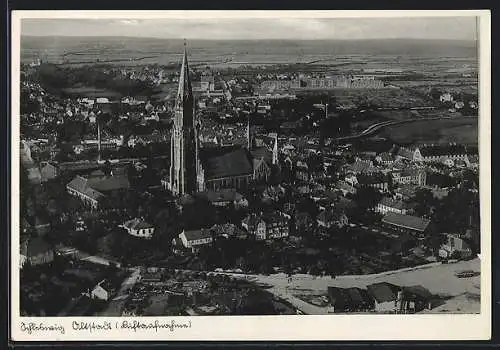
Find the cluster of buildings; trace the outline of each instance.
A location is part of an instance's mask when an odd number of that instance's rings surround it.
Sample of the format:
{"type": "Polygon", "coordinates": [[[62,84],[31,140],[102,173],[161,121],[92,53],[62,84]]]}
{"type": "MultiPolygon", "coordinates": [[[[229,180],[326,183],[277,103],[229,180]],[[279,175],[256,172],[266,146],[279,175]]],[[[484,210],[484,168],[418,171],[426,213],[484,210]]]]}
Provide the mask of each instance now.
{"type": "Polygon", "coordinates": [[[323,90],[336,89],[377,89],[384,88],[384,85],[382,81],[378,80],[373,76],[357,75],[353,75],[349,76],[339,76],[328,78],[306,78],[290,80],[271,80],[263,81],[259,87],[263,90],[302,90],[319,89],[323,90]]]}
{"type": "Polygon", "coordinates": [[[330,302],[329,313],[369,312],[372,311],[379,313],[395,313],[402,314],[419,312],[426,309],[431,309],[434,307],[437,297],[431,294],[428,290],[423,287],[418,285],[401,287],[387,282],[381,282],[368,285],[366,289],[358,288],[348,288],[328,287],[328,297],[330,302]]]}
{"type": "MultiPolygon", "coordinates": [[[[249,204],[243,193],[255,184],[260,184],[262,201],[275,205],[274,210],[252,211],[237,225],[184,231],[174,240],[174,249],[196,252],[200,247],[212,244],[215,237],[221,235],[243,237],[253,237],[257,240],[268,241],[290,237],[294,221],[296,231],[302,230],[305,222],[313,222],[321,231],[346,227],[353,221],[351,216],[352,208],[357,206],[356,197],[361,189],[370,188],[382,194],[382,198],[372,209],[382,215],[380,225],[393,232],[407,232],[418,238],[425,236],[433,228],[430,219],[417,216],[412,199],[417,188],[429,188],[428,177],[439,163],[451,169],[466,168],[477,169],[478,163],[477,152],[463,145],[428,145],[395,147],[387,152],[353,152],[348,148],[322,142],[316,137],[279,136],[275,133],[251,132],[250,123],[226,127],[203,119],[196,113],[195,94],[201,95],[199,102],[215,94],[227,91],[232,82],[219,90],[213,75],[203,75],[197,84],[191,82],[187,53],[184,53],[173,110],[173,126],[169,134],[158,133],[101,139],[101,127],[97,122],[97,139],[84,139],[74,147],[75,154],[97,148],[99,155],[102,150],[126,145],[130,147],[152,143],[165,143],[170,136],[170,167],[161,178],[161,187],[179,198],[202,197],[217,207],[247,208],[249,204]],[[304,218],[307,214],[294,209],[302,199],[311,199],[319,210],[315,217],[304,218]],[[293,176],[285,181],[290,188],[268,185],[273,172],[283,173],[288,169],[293,176]]],[[[66,186],[66,191],[93,210],[111,198],[124,195],[131,187],[127,174],[119,169],[106,173],[83,164],[82,169],[66,186]]],[[[344,87],[353,88],[384,87],[373,75],[354,75],[346,77],[298,77],[264,81],[260,86],[267,89],[310,88],[324,89],[344,87]]],[[[85,117],[91,123],[96,123],[98,118],[112,102],[102,98],[96,100],[85,98],[63,105],[65,118],[85,117]]],[[[128,97],[119,102],[127,107],[119,113],[120,118],[130,118],[137,113],[144,118],[165,112],[165,106],[153,105],[150,101],[128,97]]],[[[145,239],[152,239],[156,227],[142,218],[137,217],[122,223],[121,227],[132,236],[145,239]]],[[[40,181],[59,177],[62,165],[52,161],[44,161],[40,168],[40,181]]],[[[272,107],[268,104],[253,101],[246,107],[268,111],[272,107]]],[[[22,143],[25,164],[30,163],[32,146],[22,143]]],[[[461,244],[452,239],[444,249],[448,255],[461,244]]],[[[32,98],[43,100],[43,91],[32,98]]],[[[152,71],[147,74],[162,74],[152,71]]]]}

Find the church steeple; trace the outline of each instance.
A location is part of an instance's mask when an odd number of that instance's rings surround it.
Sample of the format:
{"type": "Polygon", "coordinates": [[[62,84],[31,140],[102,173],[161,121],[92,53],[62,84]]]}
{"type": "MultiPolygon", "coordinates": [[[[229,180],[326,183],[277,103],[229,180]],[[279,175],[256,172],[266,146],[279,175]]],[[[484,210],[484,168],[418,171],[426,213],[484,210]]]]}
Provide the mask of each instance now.
{"type": "Polygon", "coordinates": [[[189,73],[186,44],[184,42],[184,51],[179,80],[178,92],[175,107],[174,125],[172,130],[171,151],[170,188],[173,193],[177,195],[191,194],[196,192],[197,184],[197,175],[198,153],[197,134],[194,109],[194,101],[191,83],[189,73]]]}
{"type": "Polygon", "coordinates": [[[189,75],[189,68],[187,56],[187,50],[186,41],[184,41],[184,50],[179,82],[177,98],[178,102],[185,102],[193,99],[192,89],[191,82],[189,75]]]}

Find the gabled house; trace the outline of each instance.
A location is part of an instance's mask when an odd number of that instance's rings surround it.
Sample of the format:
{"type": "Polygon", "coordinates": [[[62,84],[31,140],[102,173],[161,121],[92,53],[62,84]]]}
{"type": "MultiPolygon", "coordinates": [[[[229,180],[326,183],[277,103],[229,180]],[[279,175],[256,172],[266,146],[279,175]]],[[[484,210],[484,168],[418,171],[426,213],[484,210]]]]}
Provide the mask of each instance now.
{"type": "Polygon", "coordinates": [[[40,171],[41,175],[41,180],[42,182],[46,182],[51,180],[54,179],[59,176],[60,172],[60,170],[58,166],[54,163],[48,162],[42,162],[40,171]]]}
{"type": "Polygon", "coordinates": [[[439,256],[443,258],[448,258],[454,254],[454,253],[458,253],[461,257],[467,257],[471,255],[472,251],[470,246],[460,235],[456,234],[446,234],[446,242],[440,247],[439,252],[439,256]]]}
{"type": "Polygon", "coordinates": [[[213,240],[212,235],[209,230],[205,229],[199,229],[195,230],[190,230],[188,231],[184,230],[178,235],[184,248],[190,249],[194,253],[198,251],[201,247],[206,246],[212,244],[213,240]]]}
{"type": "Polygon", "coordinates": [[[247,230],[249,234],[254,235],[257,240],[276,239],[287,237],[289,236],[289,216],[279,211],[269,212],[271,213],[249,214],[242,222],[242,226],[247,230]]]}
{"type": "Polygon", "coordinates": [[[385,313],[391,313],[396,312],[398,304],[398,300],[402,300],[402,289],[398,286],[385,282],[372,284],[367,286],[368,293],[374,301],[374,308],[376,312],[385,313]]]}
{"type": "Polygon", "coordinates": [[[97,209],[101,201],[106,197],[118,195],[126,191],[131,187],[127,176],[122,174],[116,175],[106,175],[99,170],[86,177],[78,175],[70,182],[66,185],[67,192],[71,195],[78,197],[82,202],[93,209],[97,209]]]}
{"type": "Polygon", "coordinates": [[[243,219],[242,223],[242,227],[246,229],[249,234],[254,236],[258,240],[266,240],[266,224],[261,216],[253,213],[243,219]]]}
{"type": "Polygon", "coordinates": [[[374,302],[366,290],[359,288],[348,288],[328,287],[327,291],[330,304],[329,309],[329,313],[337,313],[360,312],[371,310],[374,308],[374,302]]]}
{"type": "Polygon", "coordinates": [[[155,229],[153,225],[140,218],[136,218],[131,220],[126,221],[121,227],[127,230],[128,234],[135,237],[147,239],[152,239],[155,229]]]}
{"type": "Polygon", "coordinates": [[[105,279],[104,279],[95,286],[92,290],[90,294],[91,299],[97,299],[101,300],[106,301],[110,300],[112,296],[115,292],[115,288],[112,285],[109,280],[105,279]]]}
{"type": "Polygon", "coordinates": [[[425,309],[432,309],[435,298],[427,289],[419,285],[413,286],[407,286],[402,288],[403,297],[400,305],[398,305],[398,311],[405,313],[412,313],[419,312],[425,309]]]}

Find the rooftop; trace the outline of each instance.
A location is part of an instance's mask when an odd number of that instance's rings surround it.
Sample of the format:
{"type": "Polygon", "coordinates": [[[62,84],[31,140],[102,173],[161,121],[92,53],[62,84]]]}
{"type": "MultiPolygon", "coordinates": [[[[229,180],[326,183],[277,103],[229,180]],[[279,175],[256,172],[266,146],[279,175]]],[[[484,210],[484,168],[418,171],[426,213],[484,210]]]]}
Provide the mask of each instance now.
{"type": "Polygon", "coordinates": [[[202,162],[205,178],[210,179],[225,178],[233,176],[248,175],[253,174],[253,167],[252,156],[246,149],[239,147],[223,147],[221,148],[209,148],[211,149],[204,148],[200,150],[200,157],[202,162]]]}
{"type": "Polygon", "coordinates": [[[184,234],[187,240],[190,241],[212,238],[212,237],[209,230],[203,229],[196,229],[198,230],[193,230],[183,231],[184,234]]]}
{"type": "Polygon", "coordinates": [[[378,302],[381,303],[385,302],[394,301],[397,297],[397,292],[401,290],[401,288],[397,286],[390,283],[383,282],[372,284],[367,286],[368,293],[378,302]]]}
{"type": "Polygon", "coordinates": [[[400,227],[408,228],[414,230],[422,232],[426,230],[430,223],[430,220],[419,217],[394,213],[390,212],[382,220],[383,222],[400,227]]]}
{"type": "Polygon", "coordinates": [[[137,218],[134,219],[126,221],[123,225],[126,229],[133,229],[137,230],[144,229],[152,228],[155,227],[144,220],[137,218]]]}

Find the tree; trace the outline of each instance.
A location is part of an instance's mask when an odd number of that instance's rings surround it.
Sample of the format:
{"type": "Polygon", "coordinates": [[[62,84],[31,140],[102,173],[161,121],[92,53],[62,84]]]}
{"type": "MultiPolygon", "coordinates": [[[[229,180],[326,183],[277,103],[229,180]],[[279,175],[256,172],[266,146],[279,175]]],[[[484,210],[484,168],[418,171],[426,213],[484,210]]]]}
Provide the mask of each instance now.
{"type": "Polygon", "coordinates": [[[302,199],[297,206],[297,211],[300,212],[307,213],[312,218],[316,218],[319,212],[319,209],[317,205],[312,198],[308,197],[303,199],[302,199]]]}
{"type": "Polygon", "coordinates": [[[427,189],[420,189],[415,192],[414,201],[416,202],[415,211],[418,216],[430,216],[434,211],[437,204],[437,201],[433,194],[431,190],[427,189]]]}
{"type": "Polygon", "coordinates": [[[358,206],[358,210],[361,212],[372,211],[375,207],[380,201],[382,197],[381,193],[375,189],[371,187],[360,187],[354,196],[354,198],[358,206]]]}

